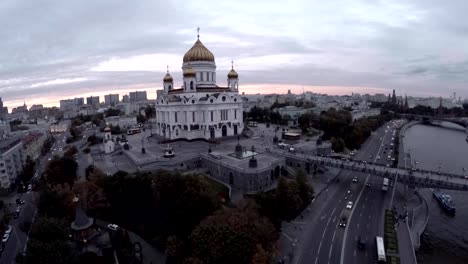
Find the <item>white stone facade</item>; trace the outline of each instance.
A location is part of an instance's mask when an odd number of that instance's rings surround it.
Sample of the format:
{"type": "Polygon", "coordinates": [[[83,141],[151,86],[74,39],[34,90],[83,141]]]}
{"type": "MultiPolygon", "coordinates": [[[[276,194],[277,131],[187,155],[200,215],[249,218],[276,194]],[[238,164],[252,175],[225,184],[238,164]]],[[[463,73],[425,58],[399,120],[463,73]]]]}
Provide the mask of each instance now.
{"type": "Polygon", "coordinates": [[[221,87],[216,84],[216,66],[213,55],[198,39],[195,44],[185,55],[182,67],[183,71],[183,86],[175,89],[172,77],[167,73],[163,80],[164,89],[156,101],[156,116],[154,132],[168,140],[185,139],[189,140],[198,139],[211,139],[242,134],[243,128],[243,114],[242,99],[239,95],[238,88],[238,75],[233,69],[228,73],[227,82],[227,87],[221,87]]]}

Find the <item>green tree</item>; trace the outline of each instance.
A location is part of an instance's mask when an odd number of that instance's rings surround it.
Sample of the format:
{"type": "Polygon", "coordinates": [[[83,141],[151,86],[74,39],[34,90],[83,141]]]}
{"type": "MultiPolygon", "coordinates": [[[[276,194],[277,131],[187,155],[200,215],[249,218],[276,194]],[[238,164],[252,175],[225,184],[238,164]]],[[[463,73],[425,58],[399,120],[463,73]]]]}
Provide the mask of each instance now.
{"type": "Polygon", "coordinates": [[[28,155],[26,159],[26,161],[21,174],[19,175],[19,179],[25,184],[31,180],[35,173],[35,168],[36,162],[28,155]]]}
{"type": "Polygon", "coordinates": [[[303,206],[309,204],[313,197],[313,190],[312,186],[308,183],[306,175],[305,175],[304,171],[300,170],[299,170],[296,175],[296,181],[298,188],[299,196],[303,202],[303,206]]]}
{"type": "Polygon", "coordinates": [[[65,156],[61,158],[55,158],[50,161],[47,166],[45,171],[46,181],[47,183],[52,185],[63,184],[67,183],[71,188],[77,176],[76,172],[78,167],[77,163],[74,159],[65,156]]]}
{"type": "Polygon", "coordinates": [[[40,193],[38,205],[38,209],[39,215],[49,217],[62,218],[66,218],[72,215],[73,210],[72,207],[72,202],[73,196],[69,189],[70,188],[62,188],[57,186],[53,189],[49,187],[45,187],[40,193]]]}
{"type": "Polygon", "coordinates": [[[122,114],[122,113],[119,109],[115,108],[111,108],[107,109],[104,113],[106,117],[114,116],[118,116],[122,114]]]}
{"type": "Polygon", "coordinates": [[[332,145],[332,149],[336,152],[341,152],[343,151],[345,147],[345,143],[343,139],[341,138],[336,138],[332,137],[330,141],[332,145]]]}
{"type": "MultiPolygon", "coordinates": [[[[256,253],[267,255],[267,260],[271,261],[272,258],[273,246],[278,237],[277,233],[274,227],[267,218],[259,216],[255,209],[249,207],[245,208],[226,208],[217,212],[213,215],[208,217],[199,224],[191,234],[192,256],[199,259],[205,263],[224,263],[228,264],[233,263],[251,263],[256,253]],[[258,252],[258,245],[266,252],[258,252]]],[[[257,261],[261,256],[256,256],[257,261]]]]}
{"type": "Polygon", "coordinates": [[[23,259],[23,264],[53,264],[72,263],[76,263],[76,256],[72,247],[67,241],[68,235],[67,223],[63,220],[54,218],[39,218],[33,225],[31,231],[31,238],[28,243],[28,247],[25,255],[23,259]]]}
{"type": "Polygon", "coordinates": [[[74,155],[78,153],[78,149],[77,151],[76,145],[75,147],[74,145],[70,147],[64,152],[63,156],[70,158],[73,158],[74,155]]]}

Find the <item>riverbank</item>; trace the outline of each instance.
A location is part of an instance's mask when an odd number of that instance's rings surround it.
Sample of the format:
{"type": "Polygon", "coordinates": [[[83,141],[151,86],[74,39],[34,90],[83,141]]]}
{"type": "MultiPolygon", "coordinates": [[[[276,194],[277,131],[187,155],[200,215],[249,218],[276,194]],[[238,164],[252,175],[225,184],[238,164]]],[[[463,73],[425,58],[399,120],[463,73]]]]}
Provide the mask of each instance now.
{"type": "MultiPolygon", "coordinates": [[[[413,189],[403,186],[398,185],[398,197],[397,201],[400,206],[404,206],[408,213],[408,218],[405,224],[409,230],[413,251],[419,250],[421,244],[420,241],[421,236],[427,225],[429,218],[429,211],[426,199],[420,194],[417,188],[413,189]]],[[[406,130],[417,124],[421,124],[421,121],[413,121],[406,124],[401,128],[399,136],[399,154],[398,159],[403,168],[412,167],[411,157],[410,153],[406,153],[404,149],[404,141],[406,130]]]]}

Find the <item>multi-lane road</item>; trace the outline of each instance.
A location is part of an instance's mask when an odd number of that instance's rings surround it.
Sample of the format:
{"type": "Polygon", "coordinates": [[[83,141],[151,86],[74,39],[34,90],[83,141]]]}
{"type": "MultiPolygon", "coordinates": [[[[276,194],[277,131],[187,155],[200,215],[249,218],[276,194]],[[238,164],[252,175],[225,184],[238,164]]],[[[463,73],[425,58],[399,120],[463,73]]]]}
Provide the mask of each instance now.
{"type": "MultiPolygon", "coordinates": [[[[304,230],[301,240],[297,245],[296,254],[293,263],[375,263],[376,258],[375,237],[383,235],[383,215],[387,193],[382,191],[382,178],[359,172],[342,171],[335,181],[328,186],[310,207],[312,217],[304,223],[304,230]],[[362,250],[358,249],[357,244],[359,236],[363,237],[367,242],[367,247],[362,250]],[[339,226],[340,220],[343,216],[347,216],[346,221],[346,227],[339,226]],[[353,202],[351,209],[345,207],[349,201],[353,202]]],[[[360,150],[355,153],[355,159],[365,160],[386,165],[392,163],[388,158],[393,133],[392,124],[388,123],[373,133],[360,150]],[[387,149],[384,148],[387,143],[387,149]]]]}

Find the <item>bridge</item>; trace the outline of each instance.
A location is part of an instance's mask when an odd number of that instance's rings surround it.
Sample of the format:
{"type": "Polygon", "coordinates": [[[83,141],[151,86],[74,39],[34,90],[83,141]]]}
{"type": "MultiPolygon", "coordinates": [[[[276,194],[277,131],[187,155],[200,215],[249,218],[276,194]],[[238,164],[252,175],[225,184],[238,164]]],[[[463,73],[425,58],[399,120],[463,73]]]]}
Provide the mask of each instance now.
{"type": "Polygon", "coordinates": [[[319,165],[333,167],[347,170],[363,172],[382,177],[386,177],[392,179],[398,179],[399,182],[411,187],[433,188],[438,189],[444,189],[468,191],[468,178],[463,175],[451,174],[426,170],[419,170],[415,171],[411,169],[407,169],[402,167],[398,168],[392,168],[377,164],[367,164],[361,161],[357,161],[339,160],[331,158],[284,152],[285,153],[277,153],[286,158],[286,165],[291,167],[300,168],[304,168],[307,173],[311,172],[312,168],[319,165]]]}
{"type": "Polygon", "coordinates": [[[468,118],[458,117],[453,117],[449,115],[444,115],[428,116],[424,115],[408,114],[399,114],[403,117],[415,117],[422,120],[423,121],[427,122],[438,121],[444,121],[454,123],[468,129],[468,118]]]}

